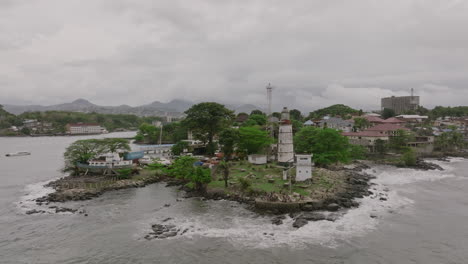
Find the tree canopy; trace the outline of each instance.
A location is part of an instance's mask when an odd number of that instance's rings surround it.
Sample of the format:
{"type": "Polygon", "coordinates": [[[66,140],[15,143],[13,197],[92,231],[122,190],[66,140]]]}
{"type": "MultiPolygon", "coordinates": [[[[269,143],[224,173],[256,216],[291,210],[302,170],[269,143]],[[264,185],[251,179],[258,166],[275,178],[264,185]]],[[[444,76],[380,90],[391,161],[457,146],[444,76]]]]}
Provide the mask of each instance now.
{"type": "Polygon", "coordinates": [[[268,145],[272,143],[272,139],[269,137],[268,132],[256,127],[241,127],[239,130],[239,151],[245,151],[249,154],[257,154],[263,152],[268,145]]]}
{"type": "Polygon", "coordinates": [[[225,160],[229,160],[233,153],[239,142],[239,132],[237,129],[231,128],[226,128],[220,133],[219,138],[219,143],[221,147],[221,151],[223,152],[225,160]]]}
{"type": "Polygon", "coordinates": [[[310,113],[308,119],[314,119],[323,117],[327,115],[332,116],[339,116],[343,117],[348,115],[353,114],[359,113],[359,110],[354,109],[348,106],[341,104],[336,104],[325,108],[319,109],[310,113]]]}
{"type": "MultiPolygon", "coordinates": [[[[189,130],[191,130],[196,138],[205,142],[207,141],[208,145],[212,144],[214,136],[230,125],[232,123],[234,116],[233,112],[222,105],[217,103],[211,102],[206,102],[204,103],[200,103],[193,106],[185,112],[187,115],[183,123],[189,130]]],[[[214,149],[209,151],[214,153],[214,149]]]]}
{"type": "Polygon", "coordinates": [[[462,134],[458,132],[454,131],[450,132],[445,132],[443,133],[435,139],[435,146],[436,150],[445,151],[451,151],[455,150],[460,149],[467,146],[467,143],[466,143],[462,134]]]}
{"type": "Polygon", "coordinates": [[[70,167],[74,167],[78,163],[87,163],[91,159],[101,154],[108,152],[116,152],[118,151],[125,152],[130,150],[130,148],[128,140],[115,138],[109,139],[94,139],[80,140],[76,141],[69,146],[66,150],[64,154],[66,165],[70,167]]]}
{"type": "Polygon", "coordinates": [[[407,148],[407,144],[412,141],[414,140],[414,135],[411,133],[405,130],[400,129],[396,131],[395,135],[394,135],[389,138],[389,143],[388,145],[391,149],[402,152],[406,150],[407,148]]]}
{"type": "Polygon", "coordinates": [[[289,112],[291,120],[293,120],[302,121],[303,119],[301,111],[300,111],[297,109],[293,109],[289,112]]]}
{"type": "Polygon", "coordinates": [[[384,108],[382,112],[382,117],[383,119],[387,119],[391,117],[394,117],[396,115],[394,110],[393,109],[385,108],[384,108]]]}
{"type": "Polygon", "coordinates": [[[338,162],[348,162],[351,154],[350,145],[347,138],[343,136],[339,132],[334,129],[324,128],[324,129],[312,127],[303,127],[294,137],[294,148],[296,153],[304,153],[313,154],[314,163],[320,166],[327,165],[338,162]]]}
{"type": "MultiPolygon", "coordinates": [[[[162,128],[162,135],[161,139],[162,143],[175,143],[181,140],[187,139],[187,128],[183,126],[180,122],[174,122],[172,123],[164,124],[162,128]]],[[[156,127],[152,125],[147,123],[143,123],[139,128],[136,137],[135,135],[135,140],[139,143],[158,144],[160,139],[161,131],[160,127],[156,127]]]]}

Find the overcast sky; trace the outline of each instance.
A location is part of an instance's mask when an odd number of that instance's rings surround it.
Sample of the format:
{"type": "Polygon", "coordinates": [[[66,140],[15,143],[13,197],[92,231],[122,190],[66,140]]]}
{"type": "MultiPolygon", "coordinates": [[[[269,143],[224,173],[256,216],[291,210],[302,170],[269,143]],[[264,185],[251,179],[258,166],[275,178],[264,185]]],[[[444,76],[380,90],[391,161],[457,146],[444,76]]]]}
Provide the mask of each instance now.
{"type": "Polygon", "coordinates": [[[214,100],[229,103],[251,103],[265,106],[265,87],[270,81],[274,87],[275,104],[308,110],[339,103],[365,109],[379,109],[380,97],[395,95],[408,95],[412,87],[424,106],[447,105],[468,105],[468,1],[458,0],[425,1],[419,0],[320,0],[289,1],[281,0],[192,0],[188,1],[126,0],[0,0],[0,104],[53,104],[84,98],[101,105],[137,105],[174,99],[198,100],[214,100]]]}

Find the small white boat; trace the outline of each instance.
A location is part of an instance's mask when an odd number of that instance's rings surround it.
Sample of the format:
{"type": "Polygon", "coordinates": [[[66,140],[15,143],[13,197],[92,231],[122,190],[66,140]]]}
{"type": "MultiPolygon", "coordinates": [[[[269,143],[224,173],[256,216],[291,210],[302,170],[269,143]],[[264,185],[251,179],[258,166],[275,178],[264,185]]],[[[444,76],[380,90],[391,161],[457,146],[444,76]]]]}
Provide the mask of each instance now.
{"type": "Polygon", "coordinates": [[[4,156],[10,157],[15,156],[24,156],[31,155],[31,153],[26,151],[18,151],[20,152],[8,153],[4,156]]]}

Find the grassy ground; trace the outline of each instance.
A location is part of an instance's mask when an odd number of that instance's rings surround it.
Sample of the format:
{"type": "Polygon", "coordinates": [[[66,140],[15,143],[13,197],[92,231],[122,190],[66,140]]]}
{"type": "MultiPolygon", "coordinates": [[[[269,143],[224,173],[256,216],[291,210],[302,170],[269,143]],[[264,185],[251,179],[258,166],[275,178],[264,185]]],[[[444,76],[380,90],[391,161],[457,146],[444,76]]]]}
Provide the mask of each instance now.
{"type": "MultiPolygon", "coordinates": [[[[276,164],[258,165],[253,165],[245,161],[243,162],[235,162],[231,163],[229,183],[229,187],[225,188],[222,171],[218,170],[215,175],[215,179],[208,184],[208,190],[223,190],[226,192],[244,192],[249,191],[260,194],[263,193],[290,193],[290,188],[284,183],[289,183],[289,180],[282,180],[283,168],[276,164]],[[248,191],[241,188],[243,179],[247,179],[251,184],[248,191]]],[[[344,176],[339,172],[333,172],[321,169],[314,169],[311,182],[297,183],[293,183],[291,189],[293,193],[297,193],[307,198],[314,199],[322,199],[332,193],[339,191],[344,185],[344,176]]],[[[295,175],[295,170],[291,169],[290,174],[295,175]]]]}

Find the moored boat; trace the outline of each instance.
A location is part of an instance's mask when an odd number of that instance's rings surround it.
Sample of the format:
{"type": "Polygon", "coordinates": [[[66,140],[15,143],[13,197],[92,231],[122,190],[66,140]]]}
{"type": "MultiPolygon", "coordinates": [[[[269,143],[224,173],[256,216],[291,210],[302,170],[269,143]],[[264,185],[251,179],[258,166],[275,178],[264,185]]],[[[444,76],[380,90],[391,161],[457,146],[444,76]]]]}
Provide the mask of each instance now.
{"type": "Polygon", "coordinates": [[[22,156],[31,155],[31,153],[26,151],[18,151],[20,152],[7,153],[5,156],[9,157],[18,156],[22,156]]]}

